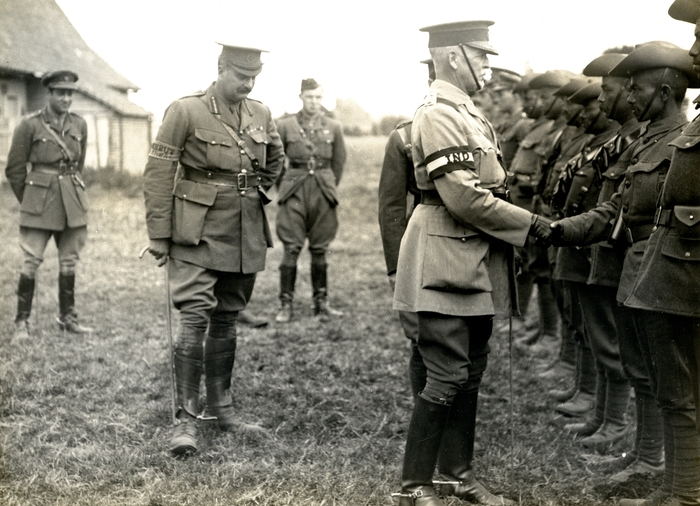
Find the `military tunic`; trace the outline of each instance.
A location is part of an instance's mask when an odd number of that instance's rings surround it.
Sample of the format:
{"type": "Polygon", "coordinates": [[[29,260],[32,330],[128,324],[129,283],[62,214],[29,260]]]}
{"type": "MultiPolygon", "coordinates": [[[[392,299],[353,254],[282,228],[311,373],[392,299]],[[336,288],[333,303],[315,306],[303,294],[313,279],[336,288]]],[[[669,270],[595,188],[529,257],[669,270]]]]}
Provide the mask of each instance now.
{"type": "MultiPolygon", "coordinates": [[[[437,191],[445,205],[419,205],[413,213],[402,241],[399,256],[394,308],[407,311],[428,311],[457,316],[508,315],[510,310],[509,285],[506,252],[510,245],[522,246],[528,234],[532,214],[496,197],[493,192],[504,191],[507,175],[499,160],[499,151],[494,131],[467,94],[445,81],[437,80],[431,84],[431,93],[414,118],[412,137],[413,154],[418,188],[422,191],[437,191]],[[430,176],[433,171],[425,158],[457,146],[466,148],[465,169],[449,172],[434,180],[430,176]],[[458,105],[457,109],[438,100],[443,99],[458,105]]],[[[439,165],[443,160],[439,159],[434,162],[439,165]]]]}
{"type": "Polygon", "coordinates": [[[676,345],[680,353],[672,357],[671,369],[680,370],[687,367],[690,374],[689,385],[693,393],[697,429],[700,433],[700,418],[698,411],[700,400],[700,227],[697,223],[700,219],[700,116],[696,118],[671,145],[674,149],[672,161],[663,187],[655,220],[655,228],[647,243],[637,278],[625,305],[640,311],[653,331],[659,333],[659,339],[676,345]]]}
{"type": "Polygon", "coordinates": [[[338,226],[335,207],[338,203],[336,187],[341,178],[347,155],[340,123],[320,112],[311,117],[301,111],[295,115],[286,116],[279,120],[278,128],[280,136],[289,164],[282,175],[278,190],[278,203],[281,207],[277,217],[277,234],[286,247],[298,254],[308,236],[310,252],[319,254],[324,253],[337,232],[338,226]]]}
{"type": "Polygon", "coordinates": [[[67,228],[84,227],[87,223],[88,206],[81,177],[87,146],[87,124],[79,115],[68,112],[62,125],[57,115],[48,106],[23,119],[14,132],[5,172],[12,189],[21,204],[19,223],[21,227],[55,231],[61,231],[67,228]],[[58,137],[71,154],[69,158],[53,135],[58,137]]]}
{"type": "Polygon", "coordinates": [[[378,215],[387,272],[390,275],[396,272],[400,243],[413,210],[419,201],[420,193],[417,187],[412,160],[411,147],[411,123],[407,122],[398,126],[390,135],[385,148],[385,154],[381,171],[378,190],[378,215]]]}
{"type": "Polygon", "coordinates": [[[148,234],[151,239],[171,239],[170,257],[214,271],[249,274],[264,270],[266,250],[272,243],[263,205],[269,201],[264,192],[273,185],[283,162],[283,148],[269,109],[257,101],[246,99],[229,108],[212,84],[206,91],[176,100],[168,108],[151,150],[144,174],[144,193],[146,201],[148,234]],[[260,165],[256,171],[250,158],[228,131],[224,124],[231,128],[245,144],[260,165]]]}

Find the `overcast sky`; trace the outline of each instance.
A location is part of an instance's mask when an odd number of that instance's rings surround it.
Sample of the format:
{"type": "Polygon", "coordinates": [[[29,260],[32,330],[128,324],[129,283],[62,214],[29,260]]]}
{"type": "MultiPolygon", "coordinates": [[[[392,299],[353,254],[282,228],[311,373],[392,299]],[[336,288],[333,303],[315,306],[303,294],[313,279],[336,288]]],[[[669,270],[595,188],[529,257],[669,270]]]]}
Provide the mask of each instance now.
{"type": "Polygon", "coordinates": [[[55,0],[87,43],[116,69],[142,89],[131,98],[160,119],[166,106],[174,99],[207,86],[216,79],[216,60],[221,48],[214,42],[219,38],[249,40],[271,51],[263,56],[265,66],[250,97],[263,101],[276,115],[297,110],[300,79],[312,76],[324,85],[328,106],[333,107],[335,97],[353,99],[376,117],[386,114],[412,114],[425,92],[427,71],[419,61],[428,57],[427,35],[418,28],[442,22],[476,19],[492,19],[491,41],[501,54],[491,59],[491,66],[505,67],[523,73],[528,65],[536,72],[557,68],[578,72],[606,48],[662,39],[688,49],[693,41],[693,25],[671,19],[667,14],[671,0],[492,0],[481,2],[470,0],[434,0],[416,3],[405,0],[361,0],[334,2],[315,0],[263,0],[242,2],[230,0],[55,0]]]}

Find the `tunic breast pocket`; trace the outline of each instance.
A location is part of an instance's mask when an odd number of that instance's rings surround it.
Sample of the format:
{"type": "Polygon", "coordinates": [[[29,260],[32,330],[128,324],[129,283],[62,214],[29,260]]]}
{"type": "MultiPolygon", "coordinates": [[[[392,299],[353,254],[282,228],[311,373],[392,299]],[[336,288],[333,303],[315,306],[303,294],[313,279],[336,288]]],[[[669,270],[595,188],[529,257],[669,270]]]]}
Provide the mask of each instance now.
{"type": "Polygon", "coordinates": [[[26,178],[23,196],[21,206],[21,211],[30,214],[41,215],[44,209],[46,199],[53,175],[49,174],[37,172],[30,172],[26,178]]]}
{"type": "Polygon", "coordinates": [[[492,287],[488,272],[489,250],[489,244],[478,232],[464,228],[455,223],[447,223],[443,220],[436,220],[431,222],[427,234],[422,270],[422,288],[435,290],[461,293],[492,292],[492,287]]]}
{"type": "Polygon", "coordinates": [[[315,143],[319,154],[322,158],[332,159],[333,155],[334,135],[330,130],[324,129],[319,132],[318,135],[317,142],[315,143]]]}
{"type": "Polygon", "coordinates": [[[46,135],[35,134],[32,140],[32,146],[31,151],[32,155],[31,159],[41,163],[52,163],[63,158],[62,152],[56,142],[46,134],[46,135]]]}
{"type": "Polygon", "coordinates": [[[234,169],[234,159],[233,155],[234,151],[232,138],[226,133],[200,128],[195,128],[195,136],[198,140],[207,145],[201,149],[206,152],[207,167],[213,168],[234,169]]]}
{"type": "Polygon", "coordinates": [[[243,133],[253,142],[248,143],[252,152],[258,160],[260,167],[265,167],[266,165],[267,146],[269,142],[269,138],[263,126],[251,127],[243,133]]]}

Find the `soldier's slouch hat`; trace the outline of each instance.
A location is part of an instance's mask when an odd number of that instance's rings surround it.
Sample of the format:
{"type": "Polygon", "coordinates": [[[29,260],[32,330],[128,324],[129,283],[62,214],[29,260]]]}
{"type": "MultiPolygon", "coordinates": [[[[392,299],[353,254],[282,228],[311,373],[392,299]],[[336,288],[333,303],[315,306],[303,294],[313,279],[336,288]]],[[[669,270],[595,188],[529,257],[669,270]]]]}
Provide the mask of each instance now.
{"type": "Polygon", "coordinates": [[[583,69],[583,73],[585,76],[598,77],[608,76],[609,72],[628,55],[621,53],[606,53],[594,59],[583,69]]]}
{"type": "Polygon", "coordinates": [[[678,70],[688,78],[690,88],[700,88],[700,80],[693,69],[693,60],[686,50],[669,42],[661,41],[653,41],[637,45],[633,51],[622,60],[610,71],[608,75],[619,77],[629,77],[639,72],[661,68],[670,68],[678,70]]]}
{"type": "Polygon", "coordinates": [[[696,24],[700,18],[700,0],[675,0],[668,10],[668,14],[673,18],[678,20],[696,24]]]}

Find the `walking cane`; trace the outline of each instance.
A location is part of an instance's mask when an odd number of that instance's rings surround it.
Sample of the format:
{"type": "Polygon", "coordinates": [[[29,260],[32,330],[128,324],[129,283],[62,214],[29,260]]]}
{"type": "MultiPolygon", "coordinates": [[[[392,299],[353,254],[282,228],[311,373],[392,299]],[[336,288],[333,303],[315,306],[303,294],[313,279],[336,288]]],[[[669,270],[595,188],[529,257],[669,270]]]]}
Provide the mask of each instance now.
{"type": "MultiPolygon", "coordinates": [[[[166,259],[166,263],[162,266],[164,267],[166,314],[166,329],[168,340],[168,344],[170,372],[171,407],[172,413],[172,419],[173,425],[177,425],[176,410],[175,374],[173,352],[173,342],[171,324],[171,304],[169,292],[169,276],[167,258],[166,259]]],[[[145,246],[139,253],[139,259],[141,259],[149,248],[149,246],[145,246]]]]}

